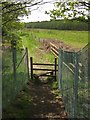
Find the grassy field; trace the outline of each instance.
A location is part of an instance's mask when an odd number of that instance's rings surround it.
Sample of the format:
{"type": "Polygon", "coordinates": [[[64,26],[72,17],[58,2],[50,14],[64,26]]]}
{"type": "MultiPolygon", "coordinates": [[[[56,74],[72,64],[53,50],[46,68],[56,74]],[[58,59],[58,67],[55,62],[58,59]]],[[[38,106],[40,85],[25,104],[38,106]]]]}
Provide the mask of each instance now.
{"type": "Polygon", "coordinates": [[[72,47],[79,48],[83,48],[88,42],[88,31],[70,31],[56,30],[51,30],[37,29],[27,29],[29,30],[25,30],[30,33],[31,33],[38,38],[42,38],[46,39],[44,38],[48,39],[46,38],[52,39],[56,39],[64,42],[72,46],[72,47]]]}
{"type": "Polygon", "coordinates": [[[53,61],[54,57],[51,53],[46,53],[45,51],[41,51],[39,48],[42,46],[41,43],[37,40],[41,38],[46,39],[55,39],[61,41],[62,41],[75,48],[83,48],[88,42],[88,31],[70,31],[54,30],[38,29],[24,29],[18,32],[18,33],[22,40],[24,46],[28,48],[29,50],[29,57],[33,56],[31,57],[33,57],[35,62],[44,62],[42,61],[49,62],[55,62],[53,61]]]}

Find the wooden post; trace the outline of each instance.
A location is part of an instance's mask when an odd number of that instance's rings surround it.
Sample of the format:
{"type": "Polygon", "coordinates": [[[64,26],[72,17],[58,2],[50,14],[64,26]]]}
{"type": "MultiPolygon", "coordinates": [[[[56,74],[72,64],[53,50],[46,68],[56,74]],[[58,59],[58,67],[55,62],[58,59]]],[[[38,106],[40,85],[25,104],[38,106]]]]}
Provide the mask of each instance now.
{"type": "Polygon", "coordinates": [[[27,66],[28,78],[29,81],[29,66],[28,55],[28,49],[26,47],[26,54],[27,66]]]}
{"type": "Polygon", "coordinates": [[[62,71],[63,59],[63,50],[61,48],[59,51],[58,64],[58,81],[59,89],[61,92],[62,93],[62,97],[63,97],[63,93],[62,82],[62,71]]]}
{"type": "Polygon", "coordinates": [[[16,40],[12,40],[11,43],[12,50],[13,62],[13,69],[14,79],[16,82],[16,40]]]}
{"type": "Polygon", "coordinates": [[[14,79],[16,82],[16,48],[13,48],[13,67],[14,79]]]}
{"type": "Polygon", "coordinates": [[[34,58],[30,57],[30,61],[31,69],[31,78],[33,81],[33,59],[34,58]]]}
{"type": "Polygon", "coordinates": [[[56,77],[57,65],[57,58],[55,58],[55,80],[56,82],[56,77]]]}

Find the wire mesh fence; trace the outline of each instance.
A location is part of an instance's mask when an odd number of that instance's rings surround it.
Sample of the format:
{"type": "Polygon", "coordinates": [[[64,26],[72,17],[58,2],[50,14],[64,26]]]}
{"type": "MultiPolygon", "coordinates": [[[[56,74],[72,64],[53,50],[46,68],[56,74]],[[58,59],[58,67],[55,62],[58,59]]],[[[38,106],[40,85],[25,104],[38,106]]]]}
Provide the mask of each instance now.
{"type": "Polygon", "coordinates": [[[26,83],[28,80],[28,68],[27,64],[28,66],[27,61],[27,50],[25,49],[21,50],[8,48],[9,49],[3,49],[2,52],[2,82],[3,80],[2,87],[2,91],[3,93],[2,98],[2,102],[3,106],[2,104],[3,110],[5,107],[6,109],[10,102],[13,101],[15,98],[17,94],[22,88],[26,83]]]}
{"type": "Polygon", "coordinates": [[[61,49],[60,49],[59,53],[59,57],[58,62],[59,62],[58,67],[58,79],[59,89],[61,90],[62,96],[65,106],[65,108],[69,116],[69,118],[90,118],[90,114],[89,112],[90,106],[89,102],[90,98],[89,93],[89,83],[88,74],[89,76],[88,67],[88,49],[89,43],[87,46],[78,52],[71,52],[65,51],[61,49]]]}

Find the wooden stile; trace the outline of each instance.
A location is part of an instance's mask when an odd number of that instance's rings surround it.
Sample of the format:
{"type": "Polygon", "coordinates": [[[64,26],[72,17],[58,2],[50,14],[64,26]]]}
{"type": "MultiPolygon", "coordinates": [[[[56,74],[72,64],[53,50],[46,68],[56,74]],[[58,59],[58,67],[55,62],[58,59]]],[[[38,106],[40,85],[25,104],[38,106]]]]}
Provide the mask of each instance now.
{"type": "Polygon", "coordinates": [[[58,64],[57,63],[57,58],[55,58],[55,63],[53,64],[49,64],[37,63],[33,63],[33,59],[34,58],[30,57],[30,63],[31,67],[30,65],[31,69],[31,78],[33,81],[33,71],[45,71],[45,73],[42,73],[38,75],[41,76],[51,76],[55,77],[55,81],[56,79],[56,72],[58,71],[57,68],[58,64]],[[52,69],[48,68],[36,68],[35,65],[40,66],[53,66],[53,68],[52,69]],[[53,72],[54,74],[55,75],[52,74],[53,72]],[[48,75],[49,74],[51,75],[48,75]]]}

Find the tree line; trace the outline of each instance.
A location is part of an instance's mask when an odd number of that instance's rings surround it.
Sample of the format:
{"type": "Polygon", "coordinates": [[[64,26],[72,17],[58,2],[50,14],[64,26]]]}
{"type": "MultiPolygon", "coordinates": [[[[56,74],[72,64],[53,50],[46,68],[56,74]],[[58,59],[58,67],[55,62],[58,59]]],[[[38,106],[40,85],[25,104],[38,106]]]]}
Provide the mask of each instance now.
{"type": "Polygon", "coordinates": [[[87,31],[88,31],[89,27],[88,28],[88,23],[82,21],[72,20],[52,20],[50,21],[45,21],[37,22],[33,22],[25,23],[25,27],[28,28],[36,28],[45,29],[49,29],[64,30],[78,30],[82,31],[80,30],[87,31]]]}
{"type": "MultiPolygon", "coordinates": [[[[77,1],[77,0],[72,1],[64,0],[60,0],[60,1],[55,3],[56,8],[48,13],[46,10],[46,14],[49,14],[52,20],[48,22],[47,21],[31,23],[26,23],[25,26],[28,28],[38,28],[51,29],[74,30],[88,30],[88,23],[90,26],[90,14],[89,16],[88,12],[90,9],[90,2],[87,1],[89,0],[81,0],[77,1]],[[65,19],[70,19],[72,18],[76,20],[74,21],[69,21],[65,19]],[[64,19],[64,21],[60,20],[62,21],[54,20],[59,18],[64,19]],[[78,22],[79,20],[81,22],[78,22]],[[76,21],[77,19],[78,21],[76,21]]],[[[2,24],[1,23],[2,33],[2,43],[9,42],[13,40],[14,38],[16,41],[20,41],[20,37],[18,36],[16,32],[20,29],[22,29],[24,26],[24,23],[21,23],[20,18],[21,18],[22,20],[23,16],[28,16],[33,10],[38,9],[41,5],[51,2],[49,1],[45,2],[44,0],[26,0],[22,1],[20,0],[16,1],[18,0],[11,1],[13,0],[7,1],[9,0],[5,0],[0,2],[0,8],[1,10],[0,15],[1,19],[0,21],[2,24]]],[[[55,1],[54,0],[53,5],[55,1]]]]}

